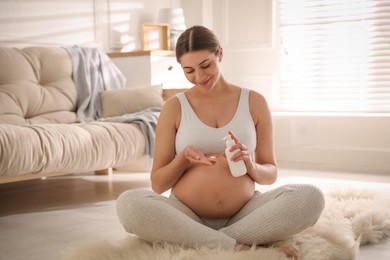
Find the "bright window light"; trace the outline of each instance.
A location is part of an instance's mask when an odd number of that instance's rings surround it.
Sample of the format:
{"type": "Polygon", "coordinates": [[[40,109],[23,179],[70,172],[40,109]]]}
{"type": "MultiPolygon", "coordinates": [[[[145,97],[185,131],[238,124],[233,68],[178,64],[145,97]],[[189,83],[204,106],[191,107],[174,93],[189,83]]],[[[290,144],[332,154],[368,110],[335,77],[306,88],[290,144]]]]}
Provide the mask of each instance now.
{"type": "Polygon", "coordinates": [[[278,25],[280,41],[279,77],[275,109],[277,111],[318,112],[365,112],[390,113],[390,0],[278,0],[278,25]]]}

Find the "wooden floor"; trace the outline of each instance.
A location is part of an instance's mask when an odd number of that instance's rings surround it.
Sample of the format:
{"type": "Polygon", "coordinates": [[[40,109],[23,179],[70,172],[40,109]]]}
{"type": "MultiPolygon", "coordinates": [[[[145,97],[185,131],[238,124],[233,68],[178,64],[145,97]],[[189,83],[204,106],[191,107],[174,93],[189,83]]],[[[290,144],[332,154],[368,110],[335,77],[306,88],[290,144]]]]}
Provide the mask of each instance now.
{"type": "MultiPolygon", "coordinates": [[[[127,235],[117,220],[115,209],[115,199],[125,190],[137,188],[150,188],[149,175],[144,173],[116,173],[112,176],[75,175],[25,181],[0,185],[0,259],[29,259],[52,260],[61,258],[61,252],[81,241],[90,240],[105,240],[113,242],[124,239],[127,235]]],[[[310,182],[319,185],[324,189],[347,185],[364,188],[385,189],[390,190],[390,176],[380,176],[357,174],[287,170],[280,170],[280,177],[276,185],[282,185],[286,183],[310,182]]],[[[385,241],[380,244],[363,248],[358,260],[390,259],[390,241],[385,241]]]]}
{"type": "Polygon", "coordinates": [[[9,215],[58,209],[62,209],[72,207],[79,207],[88,204],[102,201],[115,200],[119,194],[126,190],[137,188],[150,187],[149,179],[142,175],[136,174],[131,176],[116,176],[112,177],[108,176],[81,175],[77,176],[66,176],[51,178],[39,179],[1,184],[0,187],[0,216],[5,216],[9,215]]]}

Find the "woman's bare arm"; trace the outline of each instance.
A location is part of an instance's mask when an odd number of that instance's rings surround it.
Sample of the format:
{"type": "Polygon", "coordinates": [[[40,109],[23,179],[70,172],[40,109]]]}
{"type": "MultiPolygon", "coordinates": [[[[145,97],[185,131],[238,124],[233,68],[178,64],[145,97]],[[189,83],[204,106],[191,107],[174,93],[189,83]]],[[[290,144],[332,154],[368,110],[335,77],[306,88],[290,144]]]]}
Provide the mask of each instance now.
{"type": "Polygon", "coordinates": [[[180,104],[176,96],[166,102],[160,114],[159,120],[157,125],[155,150],[151,177],[152,188],[156,193],[161,193],[173,187],[181,177],[186,170],[193,164],[197,164],[212,165],[216,158],[206,158],[205,155],[194,146],[188,146],[176,156],[175,145],[175,139],[177,130],[181,116],[180,108],[180,104]]]}
{"type": "Polygon", "coordinates": [[[166,101],[160,114],[156,130],[156,135],[154,156],[153,165],[151,173],[151,181],[153,190],[158,193],[162,193],[172,187],[180,178],[189,165],[189,163],[183,155],[175,156],[175,139],[179,118],[180,120],[180,104],[177,97],[173,97],[166,101]]]}
{"type": "Polygon", "coordinates": [[[275,182],[277,178],[277,166],[274,152],[272,120],[270,111],[267,103],[264,97],[260,94],[254,91],[250,91],[250,110],[256,127],[257,139],[257,143],[252,164],[247,165],[248,173],[254,180],[257,184],[271,184],[275,182]]]}

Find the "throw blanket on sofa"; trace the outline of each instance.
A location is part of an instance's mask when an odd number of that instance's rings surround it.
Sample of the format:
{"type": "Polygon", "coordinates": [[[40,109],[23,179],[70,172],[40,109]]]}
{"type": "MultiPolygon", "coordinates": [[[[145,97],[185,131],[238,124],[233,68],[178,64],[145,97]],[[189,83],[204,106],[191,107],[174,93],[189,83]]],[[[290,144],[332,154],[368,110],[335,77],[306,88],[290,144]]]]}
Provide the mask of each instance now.
{"type": "Polygon", "coordinates": [[[73,77],[78,93],[78,101],[77,118],[79,122],[90,122],[95,121],[125,123],[136,123],[140,128],[145,138],[146,144],[146,155],[153,157],[154,149],[155,133],[157,122],[161,108],[155,107],[143,110],[135,113],[112,117],[104,118],[101,117],[101,107],[99,93],[103,91],[125,88],[126,80],[121,72],[105,53],[95,48],[91,48],[76,46],[71,47],[64,47],[70,55],[72,61],[73,77]]]}
{"type": "Polygon", "coordinates": [[[161,109],[160,107],[151,107],[132,114],[125,114],[121,116],[110,117],[104,118],[99,119],[99,121],[107,122],[130,123],[134,123],[138,124],[145,138],[146,142],[146,155],[150,156],[150,160],[154,155],[155,132],[157,124],[158,119],[161,109]]]}
{"type": "Polygon", "coordinates": [[[80,122],[90,122],[100,118],[100,107],[99,92],[123,88],[126,84],[126,79],[121,72],[105,53],[95,48],[82,47],[78,46],[65,46],[64,49],[66,49],[70,56],[72,61],[73,79],[77,88],[77,94],[78,98],[77,103],[77,120],[80,122]]]}

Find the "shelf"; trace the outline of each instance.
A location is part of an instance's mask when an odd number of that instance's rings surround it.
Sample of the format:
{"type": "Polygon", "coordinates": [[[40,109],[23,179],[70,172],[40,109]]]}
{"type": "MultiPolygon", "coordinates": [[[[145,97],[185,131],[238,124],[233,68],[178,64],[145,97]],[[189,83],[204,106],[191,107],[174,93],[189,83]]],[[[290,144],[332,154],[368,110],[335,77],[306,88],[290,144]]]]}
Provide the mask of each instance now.
{"type": "Polygon", "coordinates": [[[117,52],[107,53],[107,55],[111,58],[129,57],[146,56],[156,55],[157,56],[162,56],[175,57],[175,52],[170,50],[139,50],[141,51],[125,52],[117,52]]]}

